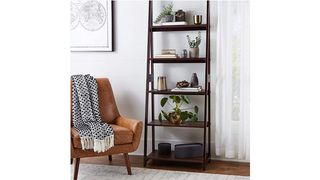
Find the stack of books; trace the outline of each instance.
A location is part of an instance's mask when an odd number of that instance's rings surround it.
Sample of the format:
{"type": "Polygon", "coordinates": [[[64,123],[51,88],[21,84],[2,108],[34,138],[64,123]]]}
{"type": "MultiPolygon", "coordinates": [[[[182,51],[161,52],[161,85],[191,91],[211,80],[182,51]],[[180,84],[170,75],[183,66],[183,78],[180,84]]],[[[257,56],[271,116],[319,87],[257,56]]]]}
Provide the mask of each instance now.
{"type": "Polygon", "coordinates": [[[162,49],[161,54],[155,55],[155,58],[178,58],[178,54],[177,56],[176,51],[175,49],[162,49]]]}
{"type": "Polygon", "coordinates": [[[202,90],[201,87],[193,87],[179,88],[177,87],[173,89],[170,91],[175,91],[176,93],[176,91],[191,92],[200,92],[202,90]]]}

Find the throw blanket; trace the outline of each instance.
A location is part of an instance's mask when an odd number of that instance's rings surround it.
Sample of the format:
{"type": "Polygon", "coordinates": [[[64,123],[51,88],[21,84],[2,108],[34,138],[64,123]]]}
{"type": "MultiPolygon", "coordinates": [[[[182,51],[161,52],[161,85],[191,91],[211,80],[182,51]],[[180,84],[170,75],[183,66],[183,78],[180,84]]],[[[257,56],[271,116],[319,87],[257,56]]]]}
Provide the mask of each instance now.
{"type": "Polygon", "coordinates": [[[114,136],[112,127],[106,123],[102,122],[101,119],[99,109],[99,103],[97,89],[97,82],[92,76],[88,75],[74,75],[71,77],[72,83],[72,108],[73,120],[74,126],[80,135],[82,148],[83,150],[88,149],[92,149],[96,152],[103,152],[110,148],[114,146],[114,136]]]}

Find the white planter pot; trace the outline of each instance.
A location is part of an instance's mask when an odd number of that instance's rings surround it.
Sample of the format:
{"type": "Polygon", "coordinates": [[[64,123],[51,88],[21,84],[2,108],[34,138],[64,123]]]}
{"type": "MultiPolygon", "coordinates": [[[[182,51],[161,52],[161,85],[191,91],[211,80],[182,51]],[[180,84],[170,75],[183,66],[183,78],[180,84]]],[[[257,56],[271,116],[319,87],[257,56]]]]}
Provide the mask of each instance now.
{"type": "Polygon", "coordinates": [[[190,52],[189,50],[190,56],[192,58],[198,58],[199,56],[199,48],[190,48],[190,52]]]}

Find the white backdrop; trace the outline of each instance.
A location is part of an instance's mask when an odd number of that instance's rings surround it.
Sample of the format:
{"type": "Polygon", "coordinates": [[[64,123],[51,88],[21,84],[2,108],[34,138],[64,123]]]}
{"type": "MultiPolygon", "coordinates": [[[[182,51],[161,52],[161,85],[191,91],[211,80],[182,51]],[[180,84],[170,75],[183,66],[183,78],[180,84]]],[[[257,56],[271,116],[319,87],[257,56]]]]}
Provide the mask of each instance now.
{"type": "MultiPolygon", "coordinates": [[[[71,52],[71,74],[80,74],[89,73],[97,77],[108,77],[111,81],[119,110],[122,115],[144,121],[145,95],[145,85],[147,46],[147,40],[148,2],[140,1],[116,1],[114,8],[114,34],[115,52],[71,52]]],[[[168,87],[173,87],[177,81],[186,80],[190,81],[192,73],[197,72],[200,85],[203,85],[204,66],[201,64],[174,64],[170,65],[156,65],[155,78],[159,75],[167,75],[168,87]]],[[[197,142],[202,140],[202,131],[194,129],[170,128],[156,128],[156,142],[170,142],[174,144],[178,143],[197,142]]],[[[188,44],[186,38],[187,33],[155,33],[155,53],[159,53],[162,48],[176,48],[178,53],[183,49],[187,49],[188,44]]],[[[173,10],[183,9],[189,14],[202,14],[205,22],[206,5],[205,1],[175,1],[173,10]]],[[[211,2],[211,59],[214,67],[216,40],[216,25],[217,15],[215,2],[211,2]]],[[[192,102],[200,106],[199,116],[200,120],[202,116],[203,99],[200,97],[191,97],[192,102]]],[[[163,2],[155,2],[154,9],[154,17],[158,14],[163,2]]],[[[143,136],[139,148],[135,153],[138,154],[143,154],[143,136]]],[[[204,48],[205,44],[204,39],[200,47],[200,56],[205,54],[204,48]]],[[[212,103],[212,118],[214,118],[214,103],[212,103]]],[[[205,37],[205,33],[202,33],[202,37],[205,37]]],[[[198,32],[189,32],[189,34],[196,33],[198,32]]],[[[213,137],[211,146],[213,147],[213,137]]],[[[190,15],[188,20],[191,21],[190,15]]],[[[157,102],[155,108],[157,110],[157,102]]],[[[151,145],[148,149],[150,151],[151,145]]]]}

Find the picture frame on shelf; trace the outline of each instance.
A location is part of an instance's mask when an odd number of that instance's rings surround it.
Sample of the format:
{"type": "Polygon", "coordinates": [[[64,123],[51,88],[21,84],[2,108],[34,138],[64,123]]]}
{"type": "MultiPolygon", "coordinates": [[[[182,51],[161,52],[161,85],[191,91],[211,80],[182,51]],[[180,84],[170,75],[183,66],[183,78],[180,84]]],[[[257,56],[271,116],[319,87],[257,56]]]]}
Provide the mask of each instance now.
{"type": "Polygon", "coordinates": [[[74,52],[92,52],[99,51],[103,52],[114,51],[113,32],[113,6],[114,2],[111,0],[80,0],[71,0],[71,17],[70,21],[71,39],[71,51],[74,52]]]}

